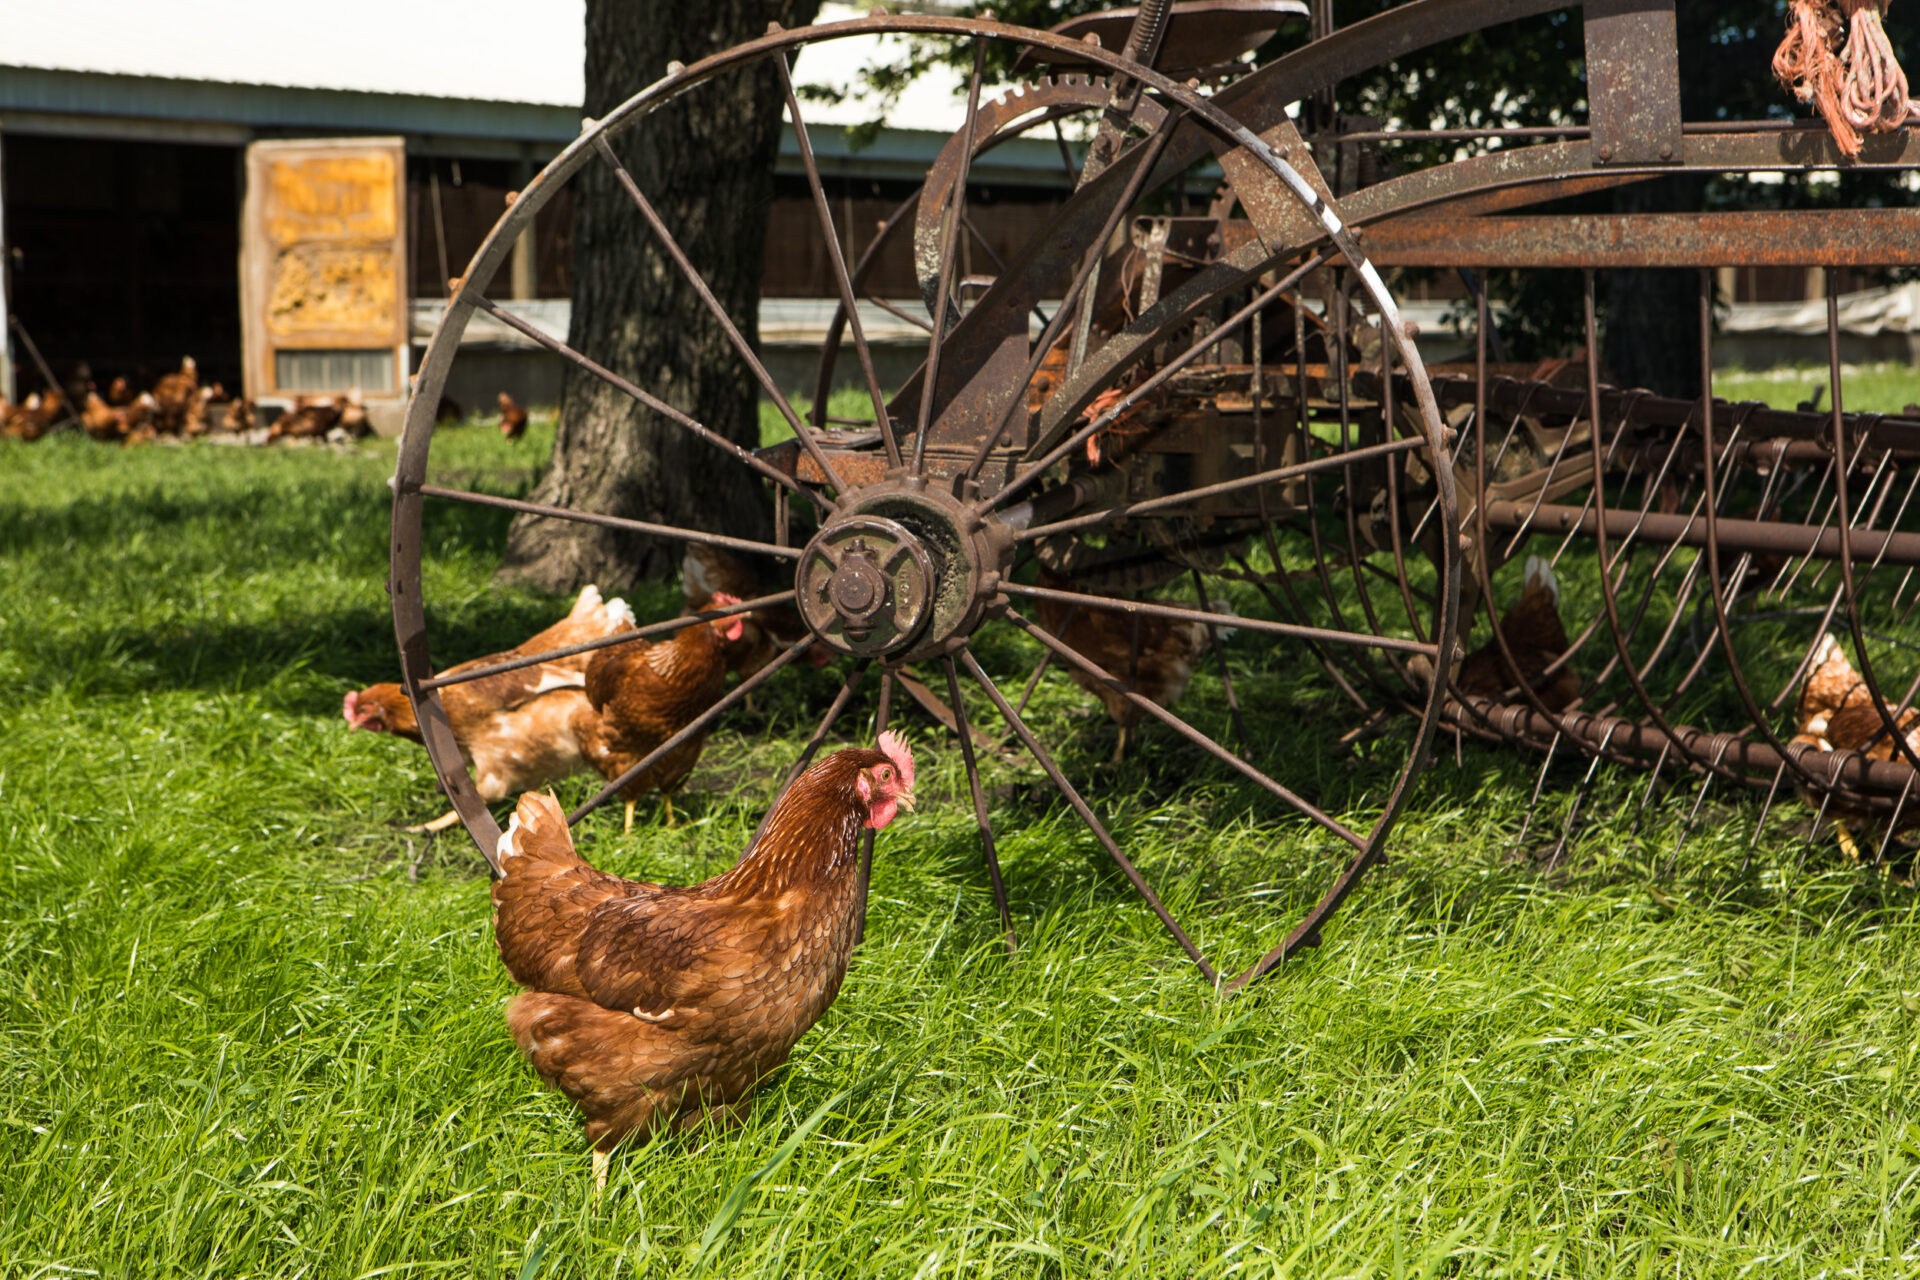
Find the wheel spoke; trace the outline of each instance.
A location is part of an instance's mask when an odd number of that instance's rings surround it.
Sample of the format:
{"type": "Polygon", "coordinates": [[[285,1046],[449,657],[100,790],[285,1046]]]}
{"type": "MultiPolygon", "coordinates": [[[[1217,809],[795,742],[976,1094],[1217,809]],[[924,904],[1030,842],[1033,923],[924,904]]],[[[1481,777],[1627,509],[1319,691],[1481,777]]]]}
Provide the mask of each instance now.
{"type": "MultiPolygon", "coordinates": [[[[933,690],[902,667],[892,670],[892,678],[922,709],[951,733],[960,733],[960,722],[954,710],[948,707],[933,690]]],[[[973,741],[980,750],[992,750],[995,744],[978,730],[973,730],[973,741]]]]}
{"type": "Polygon", "coordinates": [[[807,500],[834,509],[834,504],[823,495],[808,490],[794,478],[763,460],[751,451],[713,431],[680,410],[645,391],[636,384],[543,332],[522,318],[483,296],[474,297],[475,305],[495,319],[626,394],[654,412],[675,422],[744,463],[758,473],[807,500]]]}
{"type": "Polygon", "coordinates": [[[1152,700],[1132,690],[1128,685],[1016,611],[1008,610],[1008,618],[1066,662],[1105,684],[1126,698],[1130,705],[1155,717],[1209,754],[1238,771],[1337,837],[1359,849],[1366,848],[1366,839],[1214,741],[1181,718],[1152,700]]]}
{"type": "Polygon", "coordinates": [[[1254,619],[1232,614],[1217,614],[1178,607],[1053,589],[1003,581],[999,589],[1006,593],[1042,600],[1081,605],[1093,610],[1158,617],[1210,625],[1227,625],[1250,631],[1389,651],[1425,654],[1431,659],[1437,656],[1436,645],[1387,636],[1369,635],[1254,619]]]}
{"type": "Polygon", "coordinates": [[[1258,296],[1215,329],[1209,331],[1177,357],[1163,366],[1116,404],[1095,418],[1044,456],[1021,471],[987,502],[988,510],[999,507],[1096,433],[1114,421],[1258,312],[1266,307],[1329,257],[1329,251],[1321,251],[1258,296]]]}
{"type": "Polygon", "coordinates": [[[812,435],[805,427],[758,357],[692,263],[630,174],[614,153],[603,132],[594,136],[593,145],[648,223],[654,234],[726,334],[730,342],[785,418],[796,436],[812,455],[836,493],[844,493],[847,487],[812,435]]]}
{"type": "Polygon", "coordinates": [[[869,390],[890,466],[900,466],[902,459],[895,433],[876,374],[871,354],[858,313],[853,285],[828,204],[816,160],[793,86],[786,56],[782,53],[773,59],[778,69],[783,93],[827,249],[829,260],[851,332],[859,362],[869,390]]]}
{"type": "Polygon", "coordinates": [[[877,296],[870,296],[865,300],[902,320],[930,334],[933,332],[933,325],[924,318],[913,315],[905,310],[877,296]]]}
{"type": "Polygon", "coordinates": [[[975,758],[955,663],[951,656],[942,656],[942,664],[947,682],[949,697],[958,727],[956,737],[960,745],[987,868],[1009,956],[1016,952],[1017,940],[1011,919],[1007,896],[990,822],[987,801],[975,758]]]}
{"type": "Polygon", "coordinates": [[[556,649],[472,668],[460,667],[418,684],[419,692],[425,692],[519,669],[680,630],[696,623],[791,603],[798,596],[796,591],[789,590],[732,605],[714,608],[556,649]]]}
{"type": "Polygon", "coordinates": [[[814,641],[810,634],[798,641],[752,676],[747,678],[696,718],[600,790],[596,795],[569,814],[567,819],[570,826],[605,804],[667,753],[703,731],[723,714],[742,701],[756,688],[799,657],[814,641]]]}
{"type": "Polygon", "coordinates": [[[1016,536],[1016,541],[1029,541],[1060,533],[1106,524],[1116,520],[1181,506],[1212,497],[1284,481],[1323,471],[1341,468],[1427,447],[1428,442],[1416,436],[1400,439],[1273,469],[1264,472],[1145,500],[1022,530],[1016,536]]]}
{"type": "Polygon", "coordinates": [[[829,706],[818,726],[801,753],[792,765],[775,798],[760,821],[748,846],[749,851],[756,845],[772,814],[788,790],[810,764],[834,724],[855,693],[871,665],[871,659],[862,657],[858,661],[829,706]]]}
{"type": "Polygon", "coordinates": [[[958,175],[951,192],[943,222],[943,236],[936,291],[936,309],[918,407],[913,456],[913,475],[924,475],[924,459],[933,406],[937,393],[939,372],[948,323],[954,267],[959,256],[958,244],[978,120],[978,106],[986,49],[985,41],[976,38],[958,175]]]}
{"type": "MultiPolygon", "coordinates": [[[[1146,143],[1141,157],[1120,196],[1111,209],[1099,234],[1089,245],[1067,291],[1032,352],[1020,386],[1028,387],[1076,312],[1076,304],[1095,272],[1122,217],[1133,204],[1185,113],[1178,109],[1170,112],[1146,143]]],[[[963,474],[968,481],[977,477],[1001,434],[1005,432],[1015,413],[1025,408],[1024,394],[1011,397],[994,429],[983,437],[963,474]]]]}
{"type": "Polygon", "coordinates": [[[963,648],[958,656],[976,682],[981,686],[1007,724],[1023,742],[1028,751],[1170,933],[1186,952],[1210,983],[1218,983],[1218,975],[1146,882],[1078,792],[1067,779],[1021,718],[1007,702],[968,649],[963,648]]]}
{"type": "Polygon", "coordinates": [[[422,484],[415,491],[422,495],[504,509],[521,513],[573,521],[674,540],[711,545],[744,552],[790,559],[800,559],[804,550],[696,530],[664,525],[476,492],[422,484]]]}

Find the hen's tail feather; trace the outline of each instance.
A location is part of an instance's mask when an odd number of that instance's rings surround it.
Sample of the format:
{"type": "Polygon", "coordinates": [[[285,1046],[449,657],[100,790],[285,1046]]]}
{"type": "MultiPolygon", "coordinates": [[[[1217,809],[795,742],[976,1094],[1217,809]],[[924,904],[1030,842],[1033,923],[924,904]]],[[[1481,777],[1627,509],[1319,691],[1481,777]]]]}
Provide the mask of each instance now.
{"type": "Polygon", "coordinates": [[[1530,555],[1525,564],[1523,589],[1534,589],[1537,583],[1540,589],[1547,591],[1551,596],[1555,605],[1559,603],[1560,589],[1550,561],[1538,555],[1530,555]]]}
{"type": "Polygon", "coordinates": [[[562,808],[551,792],[528,792],[521,795],[508,827],[502,834],[496,849],[496,860],[501,878],[529,875],[544,877],[560,870],[586,865],[575,850],[562,808]]]}

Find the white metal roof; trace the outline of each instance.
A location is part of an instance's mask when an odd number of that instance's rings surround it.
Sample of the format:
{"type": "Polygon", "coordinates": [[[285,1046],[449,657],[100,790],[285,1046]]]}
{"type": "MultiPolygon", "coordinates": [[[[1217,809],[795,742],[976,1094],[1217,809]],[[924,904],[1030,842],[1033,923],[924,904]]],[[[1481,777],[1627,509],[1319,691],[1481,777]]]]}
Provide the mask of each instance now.
{"type": "MultiPolygon", "coordinates": [[[[584,0],[325,0],[58,0],[0,0],[0,66],[178,80],[578,107],[583,101],[584,0]]],[[[900,55],[900,40],[860,37],[826,43],[802,54],[795,78],[801,84],[856,86],[862,67],[900,55]]],[[[964,98],[953,72],[942,69],[909,86],[887,118],[890,127],[952,132],[963,124],[964,98]]],[[[878,115],[874,102],[857,96],[839,104],[807,103],[803,108],[810,123],[849,125],[868,123],[878,115]]],[[[820,22],[859,17],[869,10],[830,2],[821,8],[820,22]]]]}

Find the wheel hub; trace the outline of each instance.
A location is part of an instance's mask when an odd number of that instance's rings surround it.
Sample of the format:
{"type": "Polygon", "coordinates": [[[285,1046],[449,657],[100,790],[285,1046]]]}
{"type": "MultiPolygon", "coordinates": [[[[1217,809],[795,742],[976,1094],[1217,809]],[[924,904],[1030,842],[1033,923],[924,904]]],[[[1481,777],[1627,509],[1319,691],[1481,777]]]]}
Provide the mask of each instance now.
{"type": "Polygon", "coordinates": [[[903,481],[889,481],[862,492],[842,507],[805,549],[796,577],[799,607],[811,630],[824,643],[838,651],[866,656],[924,656],[943,651],[970,632],[995,594],[1011,545],[996,522],[983,522],[972,508],[950,496],[903,481]]]}

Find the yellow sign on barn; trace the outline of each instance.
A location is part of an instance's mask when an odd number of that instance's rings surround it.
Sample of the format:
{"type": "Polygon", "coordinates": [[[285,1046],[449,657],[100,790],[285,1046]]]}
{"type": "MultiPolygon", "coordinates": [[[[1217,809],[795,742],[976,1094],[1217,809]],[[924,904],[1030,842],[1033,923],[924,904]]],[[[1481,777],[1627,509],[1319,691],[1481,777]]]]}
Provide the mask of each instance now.
{"type": "Polygon", "coordinates": [[[258,141],[248,148],[242,279],[248,394],[257,398],[360,391],[369,401],[403,395],[408,332],[403,207],[405,196],[404,146],[400,139],[258,141]]]}

